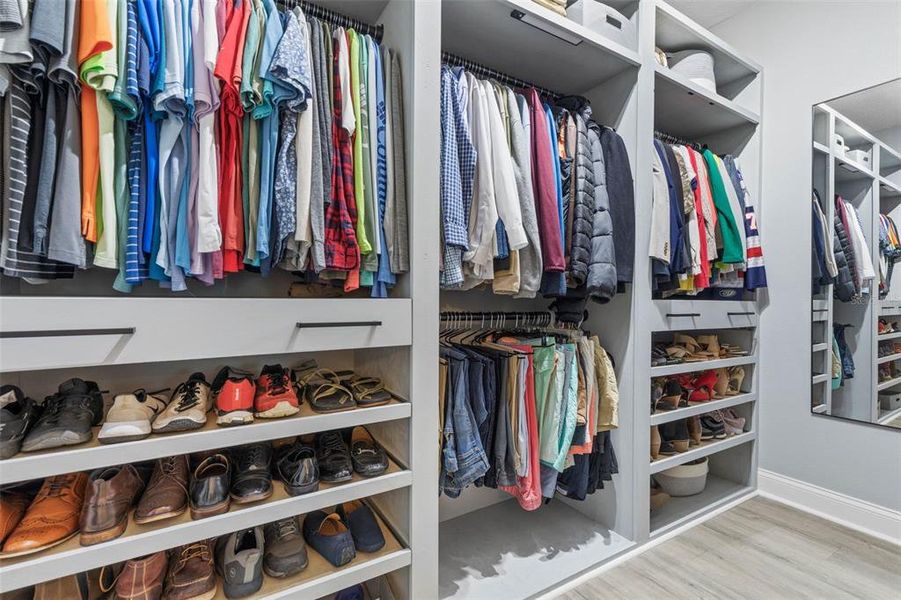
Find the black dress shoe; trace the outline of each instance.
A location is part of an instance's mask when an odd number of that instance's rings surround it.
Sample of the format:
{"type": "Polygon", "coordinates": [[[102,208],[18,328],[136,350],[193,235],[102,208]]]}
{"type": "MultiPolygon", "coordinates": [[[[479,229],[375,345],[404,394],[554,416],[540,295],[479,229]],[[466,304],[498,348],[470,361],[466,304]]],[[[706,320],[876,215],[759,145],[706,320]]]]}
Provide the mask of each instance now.
{"type": "Polygon", "coordinates": [[[316,455],[321,481],[332,483],[351,480],[353,472],[350,453],[341,433],[337,431],[332,431],[318,434],[316,438],[316,455]]]}
{"type": "Polygon", "coordinates": [[[231,468],[228,460],[223,454],[215,454],[201,461],[192,473],[190,485],[190,508],[192,519],[198,519],[221,514],[228,511],[230,498],[229,491],[231,476],[231,468]]]}
{"type": "Polygon", "coordinates": [[[382,474],[388,469],[388,459],[385,451],[373,438],[365,427],[359,426],[353,429],[351,436],[351,455],[354,471],[365,477],[374,477],[382,474]]]}
{"type": "Polygon", "coordinates": [[[273,493],[272,478],[270,470],[271,446],[267,443],[258,443],[234,448],[233,453],[233,460],[235,464],[235,474],[231,486],[231,499],[237,503],[247,503],[254,502],[268,498],[273,493]]]}
{"type": "Polygon", "coordinates": [[[317,491],[319,486],[319,470],[316,459],[316,454],[314,448],[302,442],[297,442],[281,449],[278,453],[275,466],[276,475],[284,483],[286,491],[293,496],[300,495],[317,491]]]}

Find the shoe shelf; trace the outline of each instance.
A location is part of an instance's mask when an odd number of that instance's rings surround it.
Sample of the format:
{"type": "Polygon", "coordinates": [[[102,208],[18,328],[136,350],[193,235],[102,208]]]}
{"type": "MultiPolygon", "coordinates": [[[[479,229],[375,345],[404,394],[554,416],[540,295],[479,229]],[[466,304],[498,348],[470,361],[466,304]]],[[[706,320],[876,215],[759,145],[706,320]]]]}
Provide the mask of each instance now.
{"type": "Polygon", "coordinates": [[[826,414],[828,411],[828,406],[825,404],[818,404],[811,407],[811,412],[815,414],[826,414]]]}
{"type": "Polygon", "coordinates": [[[306,402],[301,405],[299,413],[293,416],[269,420],[258,419],[252,424],[229,427],[217,426],[214,414],[210,414],[204,427],[196,430],[165,434],[154,434],[142,440],[110,444],[100,444],[97,439],[99,428],[95,428],[92,440],[81,445],[30,453],[20,453],[11,458],[0,461],[0,486],[48,476],[155,459],[172,455],[175,448],[179,454],[185,454],[326,431],[383,422],[410,418],[412,411],[410,402],[396,399],[384,405],[325,414],[314,412],[306,402]]]}
{"type": "Polygon", "coordinates": [[[412,306],[410,299],[366,299],[166,298],[3,297],[0,313],[0,353],[4,358],[2,370],[6,372],[101,365],[115,365],[195,360],[216,357],[235,357],[411,345],[412,336],[412,306]],[[179,339],[178,332],[189,334],[190,341],[179,339]]]}
{"type": "MultiPolygon", "coordinates": [[[[411,565],[411,552],[394,534],[377,513],[376,517],[385,540],[383,548],[373,553],[358,552],[354,560],[341,567],[335,567],[313,549],[307,548],[309,560],[308,566],[296,576],[281,579],[265,576],[260,590],[253,595],[254,600],[275,600],[280,599],[319,598],[333,594],[341,590],[411,565]]],[[[214,600],[228,600],[220,585],[214,600]]]]}
{"type": "Polygon", "coordinates": [[[655,426],[683,419],[713,411],[737,406],[754,402],[757,400],[757,393],[742,393],[734,396],[703,402],[689,402],[689,406],[668,411],[658,410],[650,416],[650,425],[655,426]]]}
{"type": "Polygon", "coordinates": [[[822,352],[826,351],[829,347],[829,344],[825,343],[818,343],[812,345],[812,351],[813,353],[822,352]]]}
{"type": "Polygon", "coordinates": [[[670,365],[666,365],[651,367],[650,371],[651,377],[658,377],[693,372],[747,365],[755,365],[757,362],[757,357],[753,355],[742,356],[720,359],[691,362],[686,362],[670,365]]]}
{"type": "Polygon", "coordinates": [[[817,374],[812,376],[812,385],[823,383],[830,379],[830,373],[824,373],[822,374],[817,374]]]}
{"type": "Polygon", "coordinates": [[[671,456],[659,458],[650,462],[650,474],[652,475],[676,466],[744,444],[754,441],[757,437],[757,431],[750,431],[718,440],[702,441],[699,446],[682,453],[671,456]]]}
{"type": "Polygon", "coordinates": [[[895,353],[888,355],[884,356],[877,359],[877,364],[882,364],[896,361],[901,359],[901,353],[895,353]]]}
{"type": "Polygon", "coordinates": [[[896,332],[891,332],[883,334],[879,334],[877,337],[877,341],[886,341],[901,338],[901,331],[894,331],[896,332]]]}
{"type": "Polygon", "coordinates": [[[176,517],[140,526],[131,519],[126,530],[121,536],[110,541],[90,546],[81,546],[76,536],[57,546],[30,554],[4,559],[0,554],[0,593],[37,583],[47,579],[48,572],[60,577],[100,567],[114,561],[122,561],[197,541],[227,534],[240,529],[256,526],[294,515],[304,514],[345,502],[407,487],[412,484],[412,472],[389,459],[389,467],[383,475],[367,479],[355,473],[349,482],[333,484],[321,483],[318,491],[298,496],[289,496],[281,482],[273,481],[273,494],[266,500],[248,504],[232,504],[227,513],[192,521],[189,510],[176,517]]]}
{"type": "Polygon", "coordinates": [[[901,418],[901,408],[897,408],[889,411],[879,408],[878,410],[879,416],[877,422],[882,425],[886,424],[896,419],[901,418]]]}
{"type": "Polygon", "coordinates": [[[827,146],[823,144],[816,141],[814,141],[813,144],[813,149],[818,152],[824,154],[829,154],[829,150],[827,146]]]}
{"type": "Polygon", "coordinates": [[[901,384],[901,377],[897,377],[884,381],[878,383],[876,388],[878,392],[901,384]]]}
{"type": "Polygon", "coordinates": [[[650,535],[652,539],[706,514],[719,508],[749,496],[755,492],[754,488],[744,483],[738,483],[711,473],[707,477],[706,485],[702,493],[691,496],[671,498],[662,506],[650,512],[650,535]]]}

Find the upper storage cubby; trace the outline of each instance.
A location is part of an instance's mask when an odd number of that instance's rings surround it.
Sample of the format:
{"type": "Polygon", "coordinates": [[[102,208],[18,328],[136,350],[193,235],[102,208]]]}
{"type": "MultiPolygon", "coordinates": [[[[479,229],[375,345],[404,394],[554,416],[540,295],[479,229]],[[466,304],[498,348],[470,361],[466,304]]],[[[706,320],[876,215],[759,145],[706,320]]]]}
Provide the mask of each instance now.
{"type": "Polygon", "coordinates": [[[673,136],[708,144],[718,152],[736,152],[741,149],[754,132],[759,122],[760,100],[760,67],[751,60],[741,56],[735,49],[661,0],[656,7],[655,49],[657,61],[655,68],[655,128],[673,136]]]}

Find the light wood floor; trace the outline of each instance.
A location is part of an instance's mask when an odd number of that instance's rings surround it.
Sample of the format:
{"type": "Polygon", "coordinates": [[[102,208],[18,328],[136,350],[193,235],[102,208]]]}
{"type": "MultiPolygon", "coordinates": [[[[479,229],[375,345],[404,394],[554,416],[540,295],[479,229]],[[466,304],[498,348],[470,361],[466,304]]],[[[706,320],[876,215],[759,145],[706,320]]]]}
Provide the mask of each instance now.
{"type": "Polygon", "coordinates": [[[685,600],[689,599],[830,600],[836,599],[901,600],[901,548],[774,502],[756,497],[600,575],[559,598],[563,600],[685,600]]]}

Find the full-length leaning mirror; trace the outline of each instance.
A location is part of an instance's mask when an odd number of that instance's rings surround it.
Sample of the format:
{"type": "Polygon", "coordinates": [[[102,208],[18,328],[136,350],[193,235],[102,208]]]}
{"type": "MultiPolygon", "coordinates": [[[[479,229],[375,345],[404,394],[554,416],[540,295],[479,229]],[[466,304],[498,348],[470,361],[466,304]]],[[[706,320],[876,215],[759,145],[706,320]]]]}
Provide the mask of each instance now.
{"type": "Polygon", "coordinates": [[[812,167],[812,386],[811,409],[814,413],[901,429],[901,263],[901,227],[901,78],[813,106],[812,167]]]}

